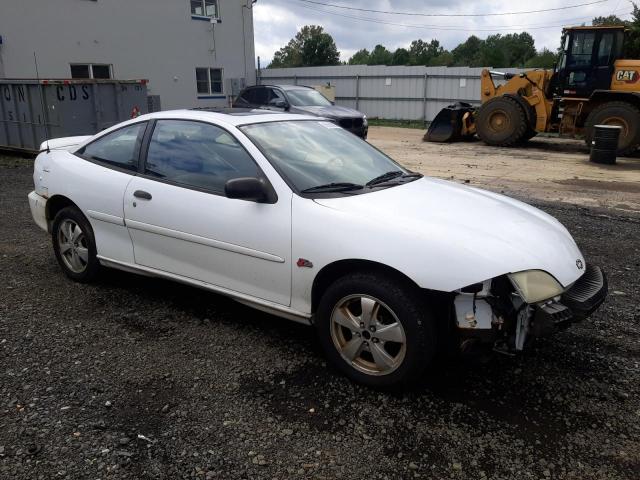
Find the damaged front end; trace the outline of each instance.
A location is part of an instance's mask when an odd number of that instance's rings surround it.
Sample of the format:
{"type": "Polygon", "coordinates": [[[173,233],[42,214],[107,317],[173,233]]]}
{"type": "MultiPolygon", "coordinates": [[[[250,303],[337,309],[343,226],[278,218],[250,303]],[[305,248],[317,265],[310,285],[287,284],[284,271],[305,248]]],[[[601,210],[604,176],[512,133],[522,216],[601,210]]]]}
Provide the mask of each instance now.
{"type": "Polygon", "coordinates": [[[480,344],[491,345],[495,351],[511,355],[523,350],[531,338],[547,336],[564,329],[573,323],[584,319],[596,310],[606,297],[608,288],[605,274],[599,267],[589,265],[585,271],[572,285],[565,289],[548,273],[538,270],[534,270],[505,275],[466,287],[456,292],[454,300],[455,318],[460,340],[460,347],[464,351],[480,344]]]}

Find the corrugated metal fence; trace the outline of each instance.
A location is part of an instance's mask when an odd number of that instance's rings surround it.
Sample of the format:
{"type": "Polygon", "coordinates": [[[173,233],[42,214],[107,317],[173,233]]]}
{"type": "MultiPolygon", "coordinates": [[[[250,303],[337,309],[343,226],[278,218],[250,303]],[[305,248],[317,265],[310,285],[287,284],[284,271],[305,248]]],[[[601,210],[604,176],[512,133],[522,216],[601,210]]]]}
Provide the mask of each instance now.
{"type": "MultiPolygon", "coordinates": [[[[354,108],[373,118],[431,121],[442,108],[457,101],[462,101],[474,104],[480,104],[480,75],[483,68],[455,67],[384,66],[350,65],[348,66],[286,68],[280,69],[265,69],[260,72],[258,83],[265,84],[284,84],[317,85],[330,83],[336,87],[336,104],[354,108]]],[[[520,69],[501,69],[501,71],[517,73],[520,69]]]]}

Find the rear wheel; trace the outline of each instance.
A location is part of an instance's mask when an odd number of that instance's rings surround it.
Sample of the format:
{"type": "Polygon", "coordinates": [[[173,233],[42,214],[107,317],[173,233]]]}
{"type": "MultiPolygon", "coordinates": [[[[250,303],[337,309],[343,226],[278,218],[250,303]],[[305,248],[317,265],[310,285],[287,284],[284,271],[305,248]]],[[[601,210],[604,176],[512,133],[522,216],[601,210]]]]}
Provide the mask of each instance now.
{"type": "Polygon", "coordinates": [[[326,290],[316,313],[316,323],[321,344],[329,360],[348,377],[355,381],[372,387],[387,388],[409,384],[418,378],[433,357],[436,343],[434,323],[430,313],[417,288],[405,282],[370,273],[357,273],[340,278],[326,290]]]}
{"type": "Polygon", "coordinates": [[[594,134],[594,125],[608,125],[621,127],[617,153],[619,155],[627,155],[633,153],[638,147],[640,143],[640,110],[631,104],[626,102],[617,101],[602,104],[597,107],[589,114],[585,123],[585,142],[590,149],[594,134]]]}
{"type": "Polygon", "coordinates": [[[65,274],[70,278],[79,282],[88,282],[95,277],[99,269],[99,262],[96,255],[96,244],[91,226],[82,212],[75,207],[66,207],[58,212],[54,219],[52,227],[52,237],[54,253],[65,274]]]}
{"type": "Polygon", "coordinates": [[[516,100],[503,96],[494,98],[488,101],[480,107],[476,123],[477,133],[480,139],[489,145],[496,146],[513,146],[525,139],[526,134],[530,128],[526,114],[523,109],[516,100]]]}

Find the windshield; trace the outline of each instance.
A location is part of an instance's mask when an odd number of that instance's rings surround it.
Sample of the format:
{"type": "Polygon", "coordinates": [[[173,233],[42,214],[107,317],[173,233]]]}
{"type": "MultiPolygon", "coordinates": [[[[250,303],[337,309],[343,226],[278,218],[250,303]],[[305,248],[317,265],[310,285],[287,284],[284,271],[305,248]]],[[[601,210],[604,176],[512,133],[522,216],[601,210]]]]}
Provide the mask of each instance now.
{"type": "Polygon", "coordinates": [[[331,102],[325,98],[322,94],[315,90],[311,89],[291,89],[286,92],[289,98],[290,103],[295,106],[332,106],[331,102]]]}
{"type": "Polygon", "coordinates": [[[352,184],[362,186],[386,173],[397,172],[397,176],[410,174],[391,159],[361,139],[333,123],[326,121],[280,121],[276,122],[247,125],[240,128],[297,190],[301,191],[322,185],[335,184],[352,184]]]}

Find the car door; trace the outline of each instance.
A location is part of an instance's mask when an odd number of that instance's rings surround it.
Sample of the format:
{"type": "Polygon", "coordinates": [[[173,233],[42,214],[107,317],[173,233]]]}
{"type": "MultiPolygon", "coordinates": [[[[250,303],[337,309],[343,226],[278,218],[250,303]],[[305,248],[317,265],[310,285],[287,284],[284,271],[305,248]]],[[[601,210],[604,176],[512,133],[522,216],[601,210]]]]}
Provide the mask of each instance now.
{"type": "Polygon", "coordinates": [[[157,120],[148,137],[143,171],[129,185],[125,194],[125,218],[134,246],[135,263],[282,305],[289,305],[291,286],[291,191],[279,193],[274,204],[226,198],[223,187],[228,179],[243,177],[266,177],[245,147],[229,132],[210,123],[186,120],[157,120]]]}
{"type": "Polygon", "coordinates": [[[96,242],[98,255],[104,258],[128,263],[133,262],[133,250],[131,240],[124,222],[123,200],[127,185],[138,172],[139,153],[147,122],[138,122],[115,130],[104,135],[76,151],[69,161],[60,166],[66,168],[69,172],[58,172],[63,176],[74,181],[68,181],[67,188],[73,190],[68,192],[67,196],[73,199],[89,219],[93,229],[96,242]]]}

